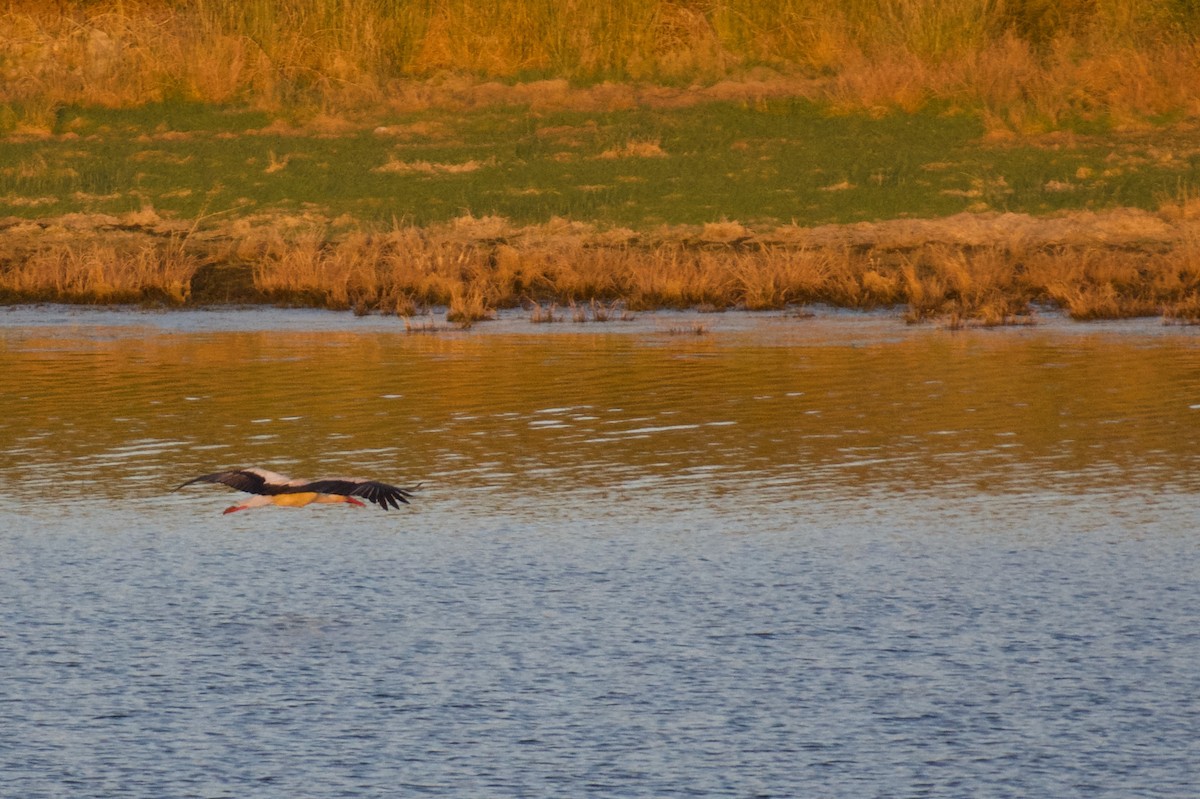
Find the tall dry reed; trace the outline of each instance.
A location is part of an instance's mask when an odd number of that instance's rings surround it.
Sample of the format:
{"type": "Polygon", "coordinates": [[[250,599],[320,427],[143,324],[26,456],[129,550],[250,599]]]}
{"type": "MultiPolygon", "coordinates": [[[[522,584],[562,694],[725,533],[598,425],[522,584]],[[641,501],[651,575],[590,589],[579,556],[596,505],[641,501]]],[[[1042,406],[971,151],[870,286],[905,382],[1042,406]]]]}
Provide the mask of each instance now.
{"type": "Polygon", "coordinates": [[[581,225],[511,226],[501,219],[466,220],[426,229],[400,227],[390,231],[332,236],[314,230],[285,241],[275,231],[248,234],[231,249],[251,256],[257,290],[274,301],[403,314],[423,306],[448,306],[453,316],[467,323],[485,318],[494,310],[533,303],[568,307],[618,303],[630,310],[676,307],[778,309],[797,304],[820,303],[853,308],[901,306],[910,321],[945,318],[987,325],[1008,324],[1028,316],[1036,303],[1058,306],[1077,319],[1164,314],[1191,318],[1200,302],[1200,261],[1195,236],[1182,235],[1173,245],[1131,250],[1123,246],[1051,245],[1020,239],[973,245],[922,244],[850,246],[737,240],[731,244],[697,243],[685,233],[632,243],[612,240],[603,232],[581,225]]]}
{"type": "Polygon", "coordinates": [[[20,255],[15,262],[0,266],[0,296],[13,301],[64,301],[80,303],[136,303],[147,302],[183,305],[190,299],[191,283],[199,262],[193,254],[186,252],[181,241],[172,240],[129,247],[94,241],[78,244],[61,242],[20,255]]]}
{"type": "MultiPolygon", "coordinates": [[[[532,0],[446,0],[434,4],[393,0],[194,0],[184,3],[146,0],[109,4],[67,0],[58,4],[10,0],[0,14],[0,100],[11,125],[48,126],[59,103],[125,106],[176,98],[276,109],[291,105],[339,110],[439,101],[438,86],[453,87],[445,96],[460,102],[462,83],[445,77],[456,72],[479,82],[554,77],[586,82],[622,80],[700,84],[741,76],[764,66],[805,93],[849,109],[912,108],[934,99],[982,107],[998,127],[1018,129],[1056,124],[1065,117],[1105,113],[1121,118],[1171,113],[1200,114],[1200,7],[1189,0],[859,0],[836,4],[814,0],[574,0],[565,4],[532,0]],[[411,81],[427,81],[422,92],[411,91],[411,81]]],[[[530,99],[492,86],[469,96],[471,101],[530,99]]]]}
{"type": "Polygon", "coordinates": [[[316,222],[291,229],[279,224],[237,225],[188,238],[147,236],[110,240],[103,231],[69,236],[29,233],[29,225],[0,230],[0,250],[16,254],[0,264],[0,301],[24,301],[201,303],[219,301],[268,302],[404,315],[435,306],[446,308],[450,319],[464,325],[490,317],[496,310],[528,305],[636,310],[670,307],[773,309],[816,303],[851,308],[898,307],[910,322],[938,319],[985,325],[1008,324],[1026,319],[1039,304],[1058,307],[1076,319],[1158,315],[1185,322],[1200,319],[1200,235],[1194,201],[1186,198],[1157,215],[1175,234],[1134,250],[1125,240],[1104,244],[1062,244],[1089,239],[1061,220],[1048,222],[1041,238],[1029,233],[999,234],[970,243],[948,244],[949,223],[930,230],[924,240],[890,234],[884,222],[871,240],[849,239],[825,232],[823,241],[790,226],[721,242],[706,240],[698,229],[666,229],[654,237],[633,237],[572,222],[520,227],[498,218],[467,218],[425,228],[337,231],[316,222]]]}

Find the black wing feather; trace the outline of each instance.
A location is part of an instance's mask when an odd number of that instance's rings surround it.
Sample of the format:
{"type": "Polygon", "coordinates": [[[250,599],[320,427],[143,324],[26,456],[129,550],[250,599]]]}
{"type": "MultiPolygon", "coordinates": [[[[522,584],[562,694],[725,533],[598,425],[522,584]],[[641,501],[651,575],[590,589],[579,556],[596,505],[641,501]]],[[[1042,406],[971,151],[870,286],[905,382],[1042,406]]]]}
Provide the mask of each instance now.
{"type": "Polygon", "coordinates": [[[412,495],[410,489],[402,488],[376,481],[361,481],[342,479],[325,479],[314,481],[300,486],[288,487],[287,492],[313,492],[336,495],[361,497],[380,506],[383,510],[400,507],[400,503],[407,504],[412,495]]]}
{"type": "Polygon", "coordinates": [[[239,469],[214,473],[197,477],[183,483],[174,490],[178,490],[188,485],[200,482],[223,484],[235,489],[253,494],[272,495],[289,492],[287,487],[268,483],[264,476],[252,471],[239,469]]]}

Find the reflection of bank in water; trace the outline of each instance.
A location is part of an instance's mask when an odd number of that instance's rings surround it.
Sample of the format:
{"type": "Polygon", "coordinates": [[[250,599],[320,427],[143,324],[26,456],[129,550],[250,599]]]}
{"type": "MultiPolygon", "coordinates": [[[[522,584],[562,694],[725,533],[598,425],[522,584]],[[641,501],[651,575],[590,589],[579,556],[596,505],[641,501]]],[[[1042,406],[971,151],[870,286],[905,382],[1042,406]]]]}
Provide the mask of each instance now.
{"type": "Polygon", "coordinates": [[[205,474],[215,463],[270,463],[282,471],[313,474],[421,474],[475,514],[536,501],[572,508],[566,497],[590,496],[604,507],[664,493],[717,503],[866,496],[878,491],[992,492],[1033,490],[1049,484],[1073,492],[1143,484],[1148,488],[1194,485],[1200,438],[1194,419],[1200,354],[1189,328],[1163,327],[1156,319],[1082,325],[1050,318],[1033,328],[980,331],[906,325],[893,315],[822,311],[802,321],[775,314],[640,313],[635,320],[607,325],[533,324],[518,310],[467,333],[407,335],[395,320],[298,310],[126,312],[59,309],[10,309],[0,330],[0,373],[5,375],[0,422],[0,483],[15,497],[46,489],[64,497],[161,497],[186,474],[205,474]],[[670,334],[697,323],[707,326],[703,336],[670,334]]]}

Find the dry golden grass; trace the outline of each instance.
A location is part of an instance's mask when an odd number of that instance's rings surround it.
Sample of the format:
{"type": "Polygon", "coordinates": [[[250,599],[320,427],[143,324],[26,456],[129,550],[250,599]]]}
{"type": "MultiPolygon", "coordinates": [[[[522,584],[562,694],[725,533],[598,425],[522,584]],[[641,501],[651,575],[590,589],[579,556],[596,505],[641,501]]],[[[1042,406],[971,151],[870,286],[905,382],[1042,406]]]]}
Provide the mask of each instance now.
{"type": "Polygon", "coordinates": [[[703,323],[698,322],[694,322],[686,325],[676,326],[669,327],[666,331],[668,335],[690,335],[697,336],[706,335],[709,331],[708,326],[703,323]]]}
{"type": "Polygon", "coordinates": [[[659,141],[645,140],[631,140],[619,146],[608,149],[599,154],[597,158],[606,160],[629,158],[665,158],[669,155],[663,150],[659,141]]]}
{"type": "MultiPolygon", "coordinates": [[[[298,107],[329,113],[369,107],[418,108],[504,103],[585,108],[620,108],[635,102],[676,104],[707,99],[759,100],[782,93],[812,97],[849,110],[913,109],[935,99],[982,109],[997,134],[1050,128],[1067,118],[1105,114],[1121,122],[1167,114],[1200,115],[1200,9],[1184,0],[898,0],[856,0],[835,4],[813,0],[724,0],[717,2],[579,0],[568,5],[514,0],[398,4],[389,0],[242,0],[201,0],[185,3],[145,0],[114,4],[68,0],[58,3],[11,0],[0,13],[0,104],[8,104],[9,129],[46,130],[60,104],[127,106],[178,98],[275,110],[298,107]],[[661,90],[651,84],[702,86],[690,92],[661,90]],[[510,82],[530,74],[542,79],[531,85],[510,82]]],[[[658,156],[652,141],[614,149],[612,157],[658,156]]]]}
{"type": "Polygon", "coordinates": [[[935,318],[948,318],[954,327],[969,323],[990,326],[1018,323],[1028,317],[1031,301],[1037,299],[1019,279],[1022,266],[1017,253],[996,246],[979,249],[966,249],[933,244],[905,256],[901,272],[904,297],[908,307],[905,313],[906,321],[917,322],[935,318]]]}
{"type": "Polygon", "coordinates": [[[452,289],[446,317],[448,321],[456,323],[465,328],[472,326],[475,322],[488,320],[494,318],[494,311],[488,306],[482,289],[477,286],[457,286],[452,289]]]}
{"type": "Polygon", "coordinates": [[[424,174],[428,175],[447,174],[461,174],[476,171],[484,167],[493,165],[494,161],[490,159],[486,161],[472,160],[459,163],[441,163],[422,161],[403,162],[391,158],[382,165],[371,169],[371,172],[397,174],[424,174]]]}
{"type": "Polygon", "coordinates": [[[1148,253],[1113,250],[1087,249],[1071,251],[1052,249],[1030,254],[1026,261],[1022,282],[1078,320],[1102,319],[1152,315],[1163,312],[1168,305],[1195,291],[1200,284],[1168,286],[1170,276],[1178,277],[1188,264],[1148,253]]]}
{"type": "Polygon", "coordinates": [[[615,300],[608,302],[602,302],[593,297],[585,304],[578,304],[572,299],[568,303],[571,313],[572,321],[580,324],[590,322],[604,322],[616,320],[623,321],[629,321],[635,318],[633,314],[623,308],[621,300],[615,300]]]}
{"type": "Polygon", "coordinates": [[[133,249],[122,248],[106,243],[93,241],[81,244],[62,243],[32,252],[12,263],[0,266],[0,297],[37,300],[44,299],[96,304],[145,302],[182,305],[189,301],[192,277],[198,266],[197,258],[185,251],[180,241],[144,245],[133,249]]]}
{"type": "Polygon", "coordinates": [[[529,307],[531,321],[561,321],[567,308],[575,321],[627,318],[630,311],[656,308],[775,309],[817,303],[850,308],[901,307],[907,321],[943,320],[954,326],[1026,323],[1037,304],[1057,306],[1077,320],[1154,315],[1177,321],[1200,320],[1200,221],[1186,196],[1156,215],[1084,214],[1052,220],[996,215],[992,229],[980,217],[805,229],[791,227],[755,232],[735,223],[721,223],[730,243],[714,244],[715,230],[677,227],[639,238],[565,221],[522,228],[497,217],[464,217],[444,225],[371,230],[335,228],[321,220],[245,220],[190,236],[157,232],[151,219],[140,236],[112,231],[111,220],[101,218],[95,230],[23,223],[0,229],[0,250],[15,254],[0,264],[0,297],[6,301],[155,302],[176,305],[229,300],[315,306],[407,316],[435,307],[446,308],[447,320],[466,327],[504,308],[529,307]],[[1114,230],[1127,230],[1127,239],[1113,238],[1114,230]]]}
{"type": "Polygon", "coordinates": [[[539,303],[533,303],[530,310],[529,319],[531,323],[552,323],[561,322],[563,319],[562,315],[557,312],[557,305],[553,303],[545,306],[539,303]]]}

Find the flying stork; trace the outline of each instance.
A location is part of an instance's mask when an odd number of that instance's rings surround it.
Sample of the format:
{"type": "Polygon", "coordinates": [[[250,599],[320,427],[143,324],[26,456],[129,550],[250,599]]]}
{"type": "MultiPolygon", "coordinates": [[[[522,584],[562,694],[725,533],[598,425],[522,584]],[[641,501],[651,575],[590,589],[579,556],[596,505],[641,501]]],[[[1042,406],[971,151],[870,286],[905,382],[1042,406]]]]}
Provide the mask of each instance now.
{"type": "Polygon", "coordinates": [[[295,479],[260,468],[243,468],[203,475],[187,481],[173,490],[199,482],[221,484],[255,495],[245,502],[226,508],[225,514],[268,505],[302,507],[312,503],[345,503],[359,507],[366,507],[357,497],[361,497],[380,506],[384,511],[390,507],[399,509],[400,503],[408,504],[412,489],[402,488],[375,481],[347,478],[328,478],[315,480],[295,479]]]}

